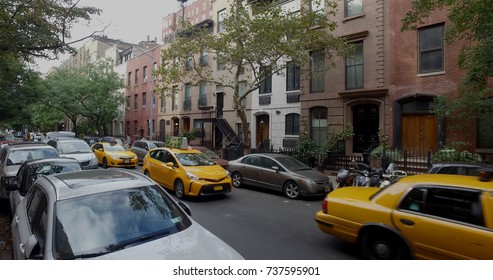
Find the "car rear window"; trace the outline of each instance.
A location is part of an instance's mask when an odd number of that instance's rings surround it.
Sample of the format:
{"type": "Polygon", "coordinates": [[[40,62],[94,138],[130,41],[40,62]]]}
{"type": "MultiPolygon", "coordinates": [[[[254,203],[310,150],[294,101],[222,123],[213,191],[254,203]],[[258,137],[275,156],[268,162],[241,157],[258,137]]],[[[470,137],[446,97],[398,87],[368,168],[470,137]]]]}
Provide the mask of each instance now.
{"type": "Polygon", "coordinates": [[[52,148],[42,149],[27,149],[11,150],[8,156],[7,163],[8,166],[16,165],[20,165],[24,162],[28,160],[40,159],[47,158],[53,158],[58,157],[56,150],[52,148]]]}

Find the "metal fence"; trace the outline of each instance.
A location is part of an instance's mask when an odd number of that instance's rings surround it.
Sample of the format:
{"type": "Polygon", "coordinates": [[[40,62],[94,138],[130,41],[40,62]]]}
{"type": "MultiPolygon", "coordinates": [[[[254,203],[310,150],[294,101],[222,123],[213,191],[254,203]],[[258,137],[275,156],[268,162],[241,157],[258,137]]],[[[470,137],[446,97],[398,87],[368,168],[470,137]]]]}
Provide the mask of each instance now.
{"type": "MultiPolygon", "coordinates": [[[[369,154],[355,155],[348,155],[335,153],[319,154],[313,155],[305,151],[299,151],[293,148],[275,149],[263,147],[258,149],[256,148],[251,149],[251,153],[274,153],[287,155],[297,159],[314,168],[336,172],[342,168],[347,169],[352,168],[353,161],[358,162],[363,162],[373,167],[381,167],[385,169],[391,161],[388,157],[374,158],[369,156],[369,154]]],[[[403,151],[398,158],[391,160],[397,165],[397,169],[405,171],[409,174],[414,174],[425,173],[431,165],[432,152],[422,153],[403,151]]],[[[243,150],[239,149],[227,149],[225,157],[229,160],[235,159],[243,156],[243,150]]]]}

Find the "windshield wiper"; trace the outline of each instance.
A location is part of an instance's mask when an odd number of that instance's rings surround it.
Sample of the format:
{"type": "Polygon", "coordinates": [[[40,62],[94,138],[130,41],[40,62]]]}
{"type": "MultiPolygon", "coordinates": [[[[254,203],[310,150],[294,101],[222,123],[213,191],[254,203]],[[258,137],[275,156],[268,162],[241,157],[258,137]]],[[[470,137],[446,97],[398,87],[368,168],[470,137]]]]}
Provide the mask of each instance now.
{"type": "Polygon", "coordinates": [[[131,245],[138,244],[148,241],[156,239],[160,237],[166,236],[170,234],[170,230],[162,230],[160,231],[154,232],[149,234],[130,239],[116,244],[112,244],[108,246],[108,248],[110,252],[114,252],[125,248],[131,245]]]}

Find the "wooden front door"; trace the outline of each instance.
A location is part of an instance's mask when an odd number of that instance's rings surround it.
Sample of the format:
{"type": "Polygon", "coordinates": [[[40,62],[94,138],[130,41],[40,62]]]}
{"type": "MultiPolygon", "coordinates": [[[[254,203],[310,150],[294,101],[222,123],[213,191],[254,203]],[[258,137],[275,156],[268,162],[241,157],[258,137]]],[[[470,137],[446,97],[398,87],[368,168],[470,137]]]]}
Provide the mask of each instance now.
{"type": "Polygon", "coordinates": [[[429,151],[434,151],[438,149],[438,122],[436,117],[431,114],[410,114],[402,116],[402,149],[405,150],[421,153],[425,153],[429,151]]]}

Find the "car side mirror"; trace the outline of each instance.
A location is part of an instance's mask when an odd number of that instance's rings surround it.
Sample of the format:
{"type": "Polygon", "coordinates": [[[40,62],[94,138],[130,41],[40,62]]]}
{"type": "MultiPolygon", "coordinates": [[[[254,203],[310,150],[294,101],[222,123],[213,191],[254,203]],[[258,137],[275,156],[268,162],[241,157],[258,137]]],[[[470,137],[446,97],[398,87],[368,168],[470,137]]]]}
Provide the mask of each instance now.
{"type": "Polygon", "coordinates": [[[188,205],[180,201],[178,203],[181,208],[190,216],[192,216],[191,211],[188,205]]]}
{"type": "Polygon", "coordinates": [[[277,172],[279,172],[279,167],[277,166],[272,166],[271,168],[277,172]]]}
{"type": "Polygon", "coordinates": [[[168,167],[174,168],[174,163],[172,162],[167,162],[166,165],[168,167]]]}
{"type": "Polygon", "coordinates": [[[17,177],[13,176],[15,177],[2,177],[1,181],[2,185],[4,185],[6,189],[6,190],[10,191],[14,191],[18,189],[18,186],[17,177]]]}

